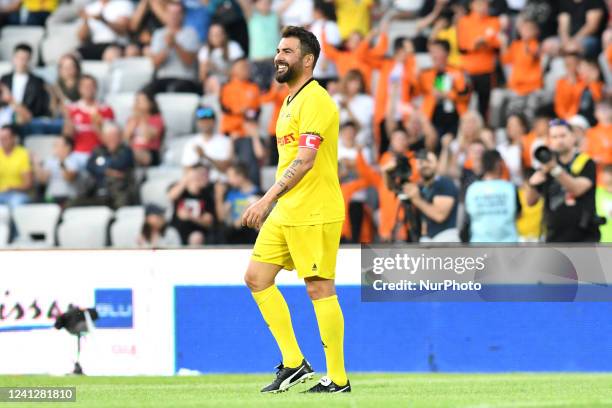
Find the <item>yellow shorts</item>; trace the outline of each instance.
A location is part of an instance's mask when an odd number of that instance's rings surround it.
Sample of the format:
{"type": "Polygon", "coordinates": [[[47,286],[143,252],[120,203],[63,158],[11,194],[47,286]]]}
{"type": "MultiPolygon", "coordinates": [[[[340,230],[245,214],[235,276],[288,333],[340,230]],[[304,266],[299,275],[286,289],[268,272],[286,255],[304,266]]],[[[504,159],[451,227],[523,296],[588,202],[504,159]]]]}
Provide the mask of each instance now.
{"type": "Polygon", "coordinates": [[[327,279],[334,279],[337,253],[339,246],[343,222],[336,222],[324,224],[300,226],[285,226],[277,223],[271,219],[267,219],[258,235],[251,258],[256,261],[278,265],[287,270],[297,269],[298,277],[303,278],[316,276],[327,279]]]}

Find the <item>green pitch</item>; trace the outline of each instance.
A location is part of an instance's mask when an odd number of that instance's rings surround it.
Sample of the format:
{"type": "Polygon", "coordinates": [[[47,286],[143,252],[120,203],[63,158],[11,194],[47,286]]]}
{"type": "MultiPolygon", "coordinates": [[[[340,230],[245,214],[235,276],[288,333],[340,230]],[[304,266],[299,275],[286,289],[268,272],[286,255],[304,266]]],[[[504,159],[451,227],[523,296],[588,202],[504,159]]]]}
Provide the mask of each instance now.
{"type": "Polygon", "coordinates": [[[271,375],[206,375],[194,377],[57,377],[35,376],[0,376],[0,386],[77,386],[77,403],[55,403],[0,403],[0,407],[38,407],[45,406],[74,408],[81,407],[119,408],[138,407],[237,407],[288,408],[307,407],[324,408],[347,407],[401,408],[468,407],[483,408],[496,407],[612,407],[612,374],[363,374],[351,374],[353,393],[338,395],[306,395],[298,393],[314,383],[314,381],[299,385],[282,394],[274,395],[260,395],[257,390],[271,379],[271,375]]]}

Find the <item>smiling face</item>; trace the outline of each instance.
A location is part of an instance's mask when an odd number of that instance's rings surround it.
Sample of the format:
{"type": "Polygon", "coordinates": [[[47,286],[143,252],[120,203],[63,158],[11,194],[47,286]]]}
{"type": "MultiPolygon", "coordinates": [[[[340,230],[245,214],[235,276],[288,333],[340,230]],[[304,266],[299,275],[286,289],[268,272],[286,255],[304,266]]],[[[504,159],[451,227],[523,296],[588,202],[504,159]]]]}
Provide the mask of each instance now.
{"type": "Polygon", "coordinates": [[[280,41],[274,61],[276,71],[275,78],[280,83],[290,83],[295,81],[301,77],[306,70],[312,72],[315,63],[313,54],[303,54],[300,41],[297,37],[285,37],[280,41]]]}

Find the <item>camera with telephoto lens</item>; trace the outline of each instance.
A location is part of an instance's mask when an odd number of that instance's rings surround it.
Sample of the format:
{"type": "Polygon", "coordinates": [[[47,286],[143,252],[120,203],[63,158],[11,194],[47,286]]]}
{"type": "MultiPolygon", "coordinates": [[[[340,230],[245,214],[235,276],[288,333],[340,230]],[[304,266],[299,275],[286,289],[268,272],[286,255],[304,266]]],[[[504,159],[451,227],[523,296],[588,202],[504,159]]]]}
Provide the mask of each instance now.
{"type": "Polygon", "coordinates": [[[534,156],[539,162],[544,164],[548,163],[555,158],[555,154],[551,149],[544,145],[542,145],[537,148],[534,152],[534,156]]]}
{"type": "Polygon", "coordinates": [[[81,333],[89,331],[86,318],[85,313],[89,314],[92,322],[98,319],[98,314],[95,308],[82,309],[70,304],[66,312],[57,317],[54,327],[58,330],[64,328],[70,333],[74,335],[78,335],[81,333]]]}
{"type": "Polygon", "coordinates": [[[408,159],[405,155],[401,154],[396,154],[396,166],[388,172],[389,177],[390,181],[390,187],[393,192],[401,199],[406,199],[401,197],[402,195],[402,188],[404,184],[409,183],[412,175],[412,170],[411,165],[408,159]]]}

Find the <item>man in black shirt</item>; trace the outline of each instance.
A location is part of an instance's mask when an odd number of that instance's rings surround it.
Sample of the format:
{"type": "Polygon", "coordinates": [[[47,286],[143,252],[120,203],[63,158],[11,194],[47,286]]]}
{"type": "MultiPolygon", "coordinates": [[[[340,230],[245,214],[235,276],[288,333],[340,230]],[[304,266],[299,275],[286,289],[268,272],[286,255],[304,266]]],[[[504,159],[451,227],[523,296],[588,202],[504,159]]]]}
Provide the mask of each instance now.
{"type": "Polygon", "coordinates": [[[172,186],[168,192],[168,196],[173,205],[173,216],[170,224],[178,231],[184,245],[197,246],[211,241],[214,226],[216,219],[214,188],[209,181],[207,168],[199,163],[187,170],[181,181],[172,186]]]}
{"type": "Polygon", "coordinates": [[[459,242],[458,231],[456,227],[457,215],[458,190],[451,178],[435,174],[439,163],[434,152],[418,151],[416,163],[423,182],[420,186],[414,183],[406,183],[403,187],[403,192],[414,208],[423,217],[422,241],[447,242],[459,242]]]}
{"type": "Polygon", "coordinates": [[[567,46],[569,42],[574,42],[581,46],[586,57],[596,59],[601,50],[601,44],[600,40],[602,33],[606,30],[608,11],[604,0],[560,0],[560,13],[558,17],[559,29],[559,34],[563,47],[567,46]]]}
{"type": "Polygon", "coordinates": [[[550,149],[553,153],[551,160],[543,164],[541,168],[537,170],[529,180],[530,187],[527,192],[527,202],[529,206],[535,205],[541,194],[545,200],[545,208],[546,242],[598,242],[600,237],[597,222],[595,206],[595,184],[596,170],[595,163],[585,154],[576,150],[576,138],[567,122],[560,120],[551,121],[549,133],[550,143],[550,149]]]}

